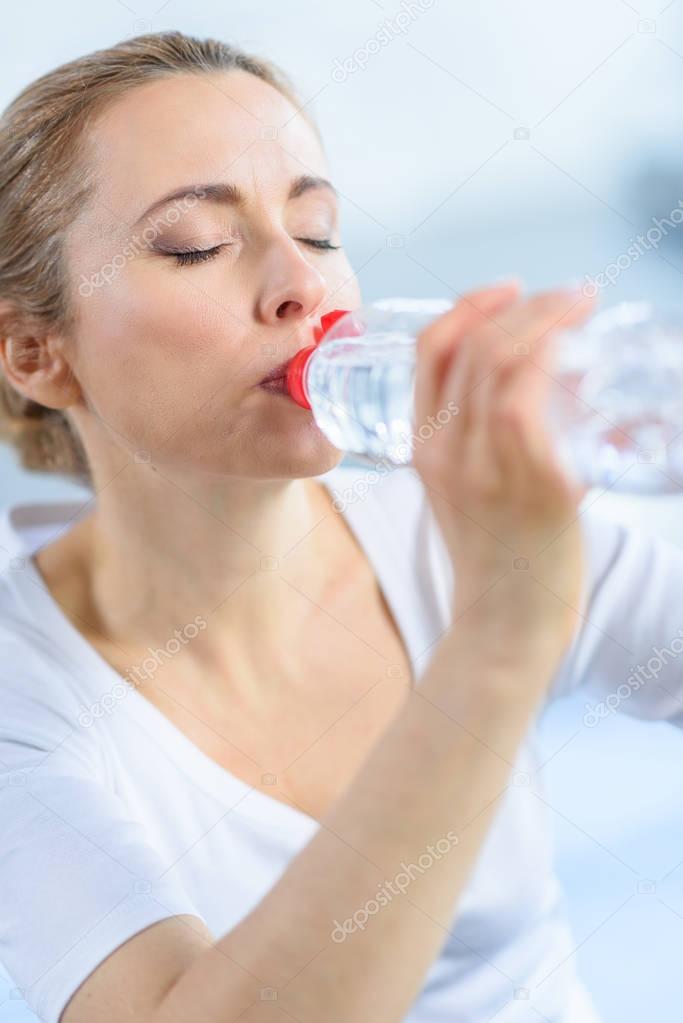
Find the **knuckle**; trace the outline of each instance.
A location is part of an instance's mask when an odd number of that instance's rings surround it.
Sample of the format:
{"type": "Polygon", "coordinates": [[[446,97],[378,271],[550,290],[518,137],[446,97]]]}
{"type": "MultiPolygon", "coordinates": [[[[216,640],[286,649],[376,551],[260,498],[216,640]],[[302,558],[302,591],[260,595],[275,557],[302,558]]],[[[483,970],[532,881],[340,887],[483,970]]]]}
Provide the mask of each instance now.
{"type": "Polygon", "coordinates": [[[572,294],[565,289],[550,289],[552,290],[541,292],[528,300],[528,305],[531,310],[541,312],[552,310],[561,305],[567,305],[572,304],[574,300],[572,294]]]}
{"type": "Polygon", "coordinates": [[[522,411],[517,402],[506,400],[499,400],[494,407],[492,411],[492,419],[494,424],[499,427],[506,429],[517,429],[522,419],[522,411]]]}
{"type": "Polygon", "coordinates": [[[472,331],[472,335],[478,346],[490,352],[494,356],[499,352],[502,354],[509,347],[510,337],[502,323],[494,321],[486,321],[472,331]]]}
{"type": "Polygon", "coordinates": [[[469,493],[471,497],[479,503],[490,503],[496,500],[501,494],[501,483],[498,474],[490,471],[479,471],[472,475],[466,482],[464,490],[469,493]]]}

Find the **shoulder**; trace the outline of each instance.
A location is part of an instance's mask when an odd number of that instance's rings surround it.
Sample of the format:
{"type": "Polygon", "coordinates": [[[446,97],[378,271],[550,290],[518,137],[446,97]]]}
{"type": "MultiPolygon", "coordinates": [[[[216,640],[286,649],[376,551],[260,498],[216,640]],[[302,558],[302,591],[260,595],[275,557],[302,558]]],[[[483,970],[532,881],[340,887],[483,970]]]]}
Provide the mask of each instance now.
{"type": "Polygon", "coordinates": [[[615,692],[630,680],[635,667],[650,663],[654,655],[666,654],[660,674],[638,693],[636,688],[623,709],[642,717],[673,717],[680,712],[680,669],[677,661],[682,632],[680,625],[683,550],[675,544],[652,534],[642,527],[617,521],[590,506],[581,515],[586,553],[586,573],[581,605],[577,608],[579,625],[572,644],[556,676],[550,695],[564,695],[584,685],[596,692],[615,692]]]}
{"type": "Polygon", "coordinates": [[[0,566],[4,567],[5,562],[12,557],[35,549],[59,535],[64,529],[89,512],[92,500],[87,498],[83,500],[51,501],[24,503],[17,503],[0,509],[0,566]]]}
{"type": "Polygon", "coordinates": [[[594,506],[590,506],[581,513],[581,517],[591,589],[594,597],[603,586],[607,584],[613,598],[619,593],[621,600],[630,595],[631,600],[642,601],[667,577],[669,586],[680,579],[680,573],[683,566],[683,549],[672,541],[655,535],[653,531],[643,526],[619,521],[594,506]]]}
{"type": "Polygon", "coordinates": [[[27,555],[16,555],[0,572],[0,761],[4,764],[21,762],[24,767],[37,764],[45,753],[60,749],[71,759],[72,765],[78,764],[91,773],[96,766],[99,774],[103,757],[81,724],[83,705],[83,689],[82,668],[69,653],[68,644],[63,644],[51,627],[50,597],[33,579],[27,568],[27,555]]]}

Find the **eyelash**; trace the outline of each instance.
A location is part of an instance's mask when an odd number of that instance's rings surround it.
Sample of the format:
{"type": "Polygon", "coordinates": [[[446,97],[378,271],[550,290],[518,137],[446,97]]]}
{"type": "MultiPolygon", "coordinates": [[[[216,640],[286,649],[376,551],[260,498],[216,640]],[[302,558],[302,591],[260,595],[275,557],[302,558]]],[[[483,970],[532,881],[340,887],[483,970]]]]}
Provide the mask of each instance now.
{"type": "MultiPolygon", "coordinates": [[[[204,250],[183,250],[164,254],[174,257],[178,266],[185,266],[205,262],[215,258],[224,246],[220,245],[204,250]]],[[[328,251],[335,251],[341,248],[341,246],[334,246],[326,239],[313,239],[299,238],[295,240],[305,243],[319,250],[328,251]]]]}

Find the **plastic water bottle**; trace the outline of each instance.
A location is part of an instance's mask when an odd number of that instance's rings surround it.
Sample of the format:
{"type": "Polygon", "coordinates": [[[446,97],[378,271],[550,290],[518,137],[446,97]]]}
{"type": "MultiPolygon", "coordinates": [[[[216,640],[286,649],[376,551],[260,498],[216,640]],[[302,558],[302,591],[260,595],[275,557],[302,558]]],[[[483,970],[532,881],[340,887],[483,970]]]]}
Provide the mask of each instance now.
{"type": "MultiPolygon", "coordinates": [[[[547,425],[565,469],[585,484],[641,493],[665,493],[683,490],[683,307],[656,307],[645,301],[620,303],[597,314],[582,326],[558,333],[555,340],[555,362],[547,425]]],[[[454,306],[450,299],[389,298],[364,305],[355,310],[336,310],[322,318],[318,344],[298,352],[288,367],[287,386],[292,399],[312,410],[315,421],[333,445],[371,464],[381,460],[394,465],[410,464],[415,447],[459,410],[454,407],[441,410],[432,424],[414,424],[415,341],[424,326],[454,306]]],[[[513,347],[511,356],[528,354],[513,347]]]]}

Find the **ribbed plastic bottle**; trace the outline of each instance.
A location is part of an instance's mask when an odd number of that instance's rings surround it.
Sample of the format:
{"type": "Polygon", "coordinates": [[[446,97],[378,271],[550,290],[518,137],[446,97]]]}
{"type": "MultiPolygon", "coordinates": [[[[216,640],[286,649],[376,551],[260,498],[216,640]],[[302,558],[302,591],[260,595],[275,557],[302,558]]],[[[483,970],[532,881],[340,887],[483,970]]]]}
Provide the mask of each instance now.
{"type": "MultiPolygon", "coordinates": [[[[646,301],[620,303],[593,316],[584,326],[556,334],[553,384],[546,423],[565,468],[584,484],[640,493],[667,493],[683,490],[683,307],[656,307],[646,301]]],[[[455,406],[440,409],[430,424],[414,423],[414,385],[417,337],[423,328],[454,305],[450,299],[389,298],[365,304],[354,310],[335,310],[322,317],[316,344],[297,353],[288,368],[287,385],[291,397],[301,406],[310,409],[318,426],[334,446],[370,462],[410,465],[415,447],[459,412],[455,406]]],[[[522,345],[511,344],[511,357],[528,354],[522,345]]]]}

